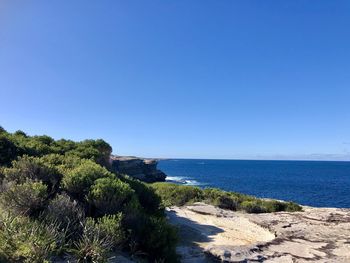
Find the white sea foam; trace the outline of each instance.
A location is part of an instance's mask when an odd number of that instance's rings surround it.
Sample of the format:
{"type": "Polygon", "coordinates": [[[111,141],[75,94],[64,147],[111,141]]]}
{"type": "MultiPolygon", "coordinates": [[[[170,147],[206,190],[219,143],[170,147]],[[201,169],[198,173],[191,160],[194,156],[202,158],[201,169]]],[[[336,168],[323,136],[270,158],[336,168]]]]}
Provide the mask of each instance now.
{"type": "Polygon", "coordinates": [[[195,180],[186,178],[187,177],[173,176],[167,176],[166,179],[167,182],[177,183],[177,184],[194,185],[202,185],[201,183],[195,180]]]}

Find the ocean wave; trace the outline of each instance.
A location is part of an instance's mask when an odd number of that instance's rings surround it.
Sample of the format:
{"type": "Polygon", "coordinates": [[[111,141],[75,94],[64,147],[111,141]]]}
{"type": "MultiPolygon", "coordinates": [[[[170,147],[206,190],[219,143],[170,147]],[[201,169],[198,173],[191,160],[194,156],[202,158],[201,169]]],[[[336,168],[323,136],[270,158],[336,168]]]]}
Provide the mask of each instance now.
{"type": "Polygon", "coordinates": [[[173,176],[167,176],[166,179],[167,182],[178,183],[176,184],[193,185],[203,185],[203,184],[195,180],[186,178],[187,177],[173,176]]]}

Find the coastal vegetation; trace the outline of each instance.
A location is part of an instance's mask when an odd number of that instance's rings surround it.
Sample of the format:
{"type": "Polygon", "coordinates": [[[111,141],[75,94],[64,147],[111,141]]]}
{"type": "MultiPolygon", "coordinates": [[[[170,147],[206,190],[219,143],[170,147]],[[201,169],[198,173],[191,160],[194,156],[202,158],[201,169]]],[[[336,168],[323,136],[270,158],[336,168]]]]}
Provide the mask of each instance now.
{"type": "Polygon", "coordinates": [[[236,211],[240,210],[249,213],[264,213],[286,211],[290,212],[301,211],[302,207],[293,202],[285,202],[274,200],[269,200],[261,199],[248,195],[233,192],[229,192],[214,188],[208,188],[202,189],[198,187],[174,184],[160,182],[152,184],[152,187],[161,198],[164,206],[182,206],[186,204],[190,204],[196,202],[202,202],[220,207],[221,208],[236,211]]]}
{"type": "Polygon", "coordinates": [[[245,211],[251,213],[286,211],[298,211],[302,208],[294,203],[260,199],[250,196],[211,188],[203,189],[196,187],[164,183],[146,184],[129,176],[115,172],[110,165],[111,146],[103,140],[86,140],[79,142],[64,139],[56,140],[48,136],[29,136],[20,130],[10,134],[0,126],[0,262],[50,262],[66,260],[70,262],[107,262],[109,258],[120,254],[152,262],[177,262],[178,258],[175,251],[177,240],[177,230],[167,222],[165,215],[165,207],[174,205],[179,206],[199,201],[209,203],[225,209],[245,211]]]}
{"type": "Polygon", "coordinates": [[[102,140],[87,140],[80,142],[65,140],[55,140],[48,136],[29,136],[21,131],[10,133],[0,128],[0,177],[1,183],[0,206],[0,262],[49,262],[64,259],[73,262],[105,262],[111,257],[121,253],[150,261],[177,262],[175,247],[177,238],[175,229],[167,223],[160,199],[148,185],[124,175],[110,171],[109,160],[112,149],[109,144],[102,140]]]}

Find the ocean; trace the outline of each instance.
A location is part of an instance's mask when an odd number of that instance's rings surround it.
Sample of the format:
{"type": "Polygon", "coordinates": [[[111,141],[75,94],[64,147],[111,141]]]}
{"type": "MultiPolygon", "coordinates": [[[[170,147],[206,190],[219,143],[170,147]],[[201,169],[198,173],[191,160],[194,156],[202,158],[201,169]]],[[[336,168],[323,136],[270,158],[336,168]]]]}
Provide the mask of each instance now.
{"type": "Polygon", "coordinates": [[[201,187],[214,187],[229,191],[239,192],[265,198],[271,198],[296,202],[300,204],[318,207],[329,207],[350,208],[350,162],[326,161],[274,161],[240,160],[171,159],[159,161],[158,168],[168,175],[167,181],[190,185],[195,185],[201,187]]]}

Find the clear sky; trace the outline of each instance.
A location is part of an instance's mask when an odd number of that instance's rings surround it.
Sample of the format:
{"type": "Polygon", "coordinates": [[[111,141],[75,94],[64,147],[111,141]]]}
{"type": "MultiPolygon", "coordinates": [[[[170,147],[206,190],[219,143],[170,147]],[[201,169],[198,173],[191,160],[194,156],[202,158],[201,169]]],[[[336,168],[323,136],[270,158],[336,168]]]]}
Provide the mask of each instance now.
{"type": "Polygon", "coordinates": [[[215,0],[149,1],[94,1],[80,0],[33,1],[1,0],[0,5],[0,125],[11,132],[20,129],[30,134],[47,134],[57,138],[83,139],[88,138],[103,138],[111,144],[116,154],[152,157],[288,159],[350,159],[350,1],[297,1],[263,0],[219,1],[215,0]]]}

